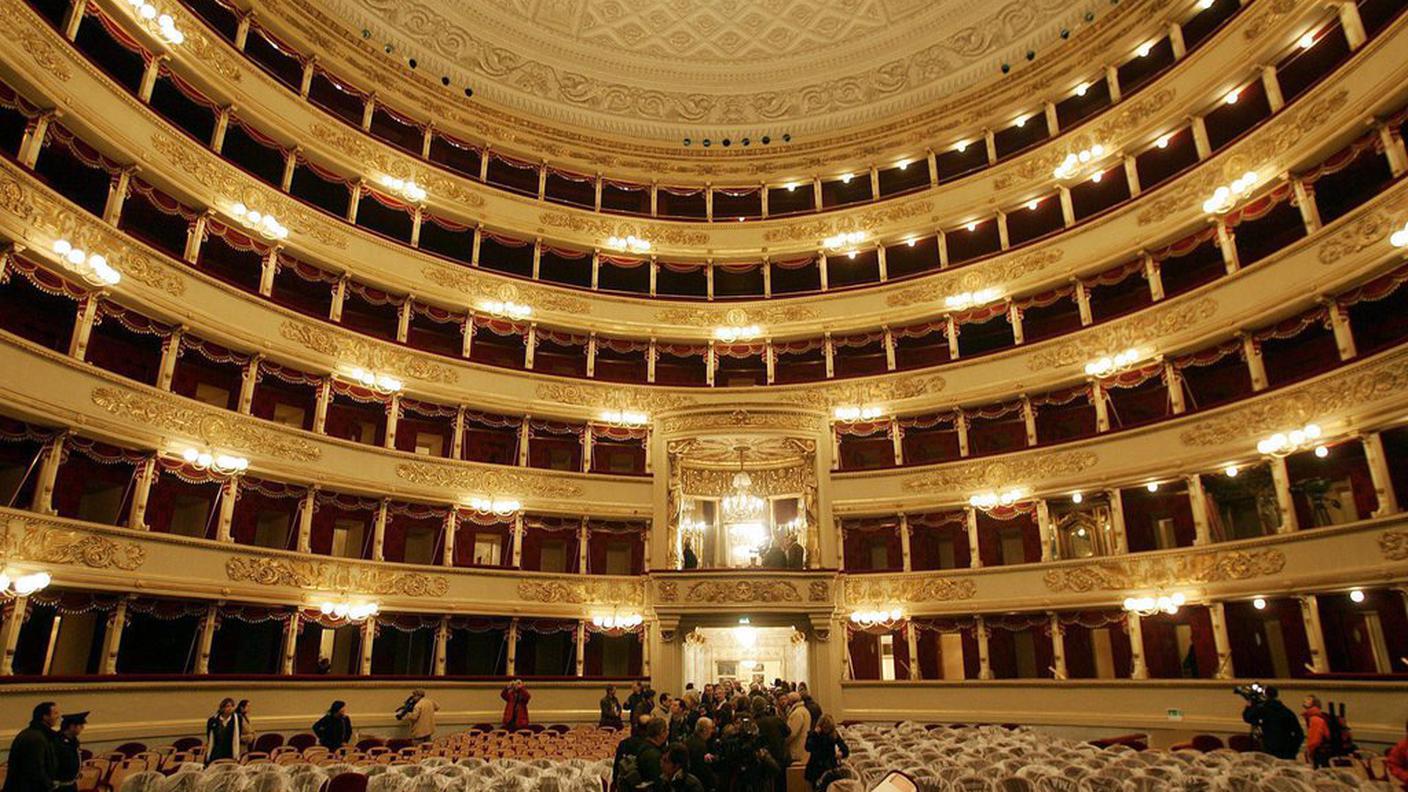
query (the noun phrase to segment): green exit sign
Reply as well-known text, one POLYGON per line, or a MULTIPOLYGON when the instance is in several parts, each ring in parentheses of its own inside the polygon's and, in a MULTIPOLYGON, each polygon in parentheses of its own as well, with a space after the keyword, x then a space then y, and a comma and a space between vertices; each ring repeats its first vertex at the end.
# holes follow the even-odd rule
POLYGON ((1166 711, 1168 721, 1183 721, 1183 710, 1176 708, 1168 708, 1166 711))

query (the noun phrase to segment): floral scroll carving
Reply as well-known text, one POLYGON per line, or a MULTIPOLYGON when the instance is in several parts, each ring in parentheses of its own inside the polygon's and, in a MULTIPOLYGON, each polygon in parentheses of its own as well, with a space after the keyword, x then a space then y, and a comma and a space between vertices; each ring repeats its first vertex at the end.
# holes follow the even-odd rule
POLYGON ((110 414, 154 427, 175 435, 186 435, 200 439, 209 445, 252 452, 302 462, 317 461, 321 456, 321 449, 312 442, 261 426, 255 419, 213 408, 196 407, 171 397, 148 395, 118 388, 98 387, 91 394, 92 402, 110 414))
POLYGON ((446 464, 408 463, 397 464, 396 472, 399 478, 424 486, 468 492, 498 492, 547 498, 580 497, 584 491, 574 484, 555 480, 551 476, 483 469, 469 469, 446 464))
POLYGON ((1378 542, 1382 555, 1386 560, 1397 561, 1403 561, 1408 560, 1408 531, 1398 530, 1389 530, 1380 535, 1378 542))
POLYGON ((638 606, 644 604, 644 583, 637 581, 592 581, 570 582, 551 580, 521 580, 517 586, 518 597, 522 600, 552 604, 619 605, 638 606))
POLYGON ((446 577, 413 572, 392 571, 375 567, 319 561, 309 561, 269 556, 231 558, 226 563, 226 574, 231 581, 330 592, 355 592, 363 594, 425 598, 444 597, 449 591, 446 577))
POLYGON ((1079 334, 1080 338, 1054 344, 1037 351, 1028 358, 1028 368, 1033 371, 1077 365, 1104 354, 1113 354, 1126 349, 1152 343, 1188 329, 1217 315, 1219 308, 1218 303, 1209 297, 1186 304, 1174 304, 1165 308, 1148 310, 1125 319, 1111 322, 1088 333, 1079 334))
POLYGON ((1051 570, 1044 575, 1043 581, 1048 591, 1080 593, 1100 591, 1118 591, 1165 586, 1191 585, 1244 580, 1278 574, 1285 567, 1285 555, 1279 550, 1207 552, 1159 558, 1104 561, 1051 570))
POLYGON ((853 605, 879 603, 913 604, 968 600, 976 595, 977 588, 973 579, 936 577, 912 578, 898 578, 848 578, 845 583, 845 594, 847 603, 853 605))
POLYGON ((459 373, 450 366, 430 361, 423 355, 400 352, 384 344, 299 321, 287 320, 280 326, 280 333, 285 339, 298 343, 311 350, 341 360, 354 360, 371 369, 431 383, 453 384, 459 381, 459 373))
POLYGON ((951 466, 910 478, 904 482, 904 489, 914 492, 966 492, 979 489, 996 489, 1010 484, 1027 483, 1080 473, 1093 467, 1098 461, 1097 455, 1091 452, 1078 452, 1035 454, 1007 460, 980 462, 951 466))
POLYGON ((686 588, 684 602, 691 603, 730 604, 759 603, 799 603, 803 600, 794 583, 783 581, 745 581, 706 581, 693 583, 686 588))
POLYGON ((14 518, 0 530, 0 548, 7 559, 49 564, 63 564, 89 567, 95 569, 111 569, 131 572, 141 567, 146 559, 146 549, 134 542, 120 542, 104 536, 14 518))

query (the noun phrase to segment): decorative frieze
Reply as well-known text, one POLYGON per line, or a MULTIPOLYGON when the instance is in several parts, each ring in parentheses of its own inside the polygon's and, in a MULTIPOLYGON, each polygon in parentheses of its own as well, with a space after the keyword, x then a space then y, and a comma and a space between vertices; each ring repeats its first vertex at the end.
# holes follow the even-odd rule
POLYGON ((280 334, 284 339, 297 343, 310 350, 342 362, 353 362, 366 369, 430 383, 453 384, 459 382, 459 372, 453 367, 435 362, 425 353, 404 352, 388 344, 358 335, 296 320, 285 320, 280 327, 280 334))
POLYGON ((1219 313, 1219 303, 1211 298, 1202 298, 1191 302, 1179 303, 1151 309, 1077 333, 1070 339, 1043 346, 1027 357, 1027 367, 1033 371, 1080 365, 1104 355, 1112 355, 1127 349, 1153 344, 1207 321, 1219 313))
POLYGON ((1055 453, 1034 453, 1015 455, 1009 459, 975 462, 944 466, 939 469, 906 479, 903 485, 906 490, 917 493, 965 494, 977 490, 998 490, 1011 485, 1028 484, 1051 479, 1077 475, 1095 466, 1100 459, 1095 453, 1087 451, 1074 451, 1055 453))
POLYGON ((672 307, 655 311, 655 321, 674 326, 711 328, 716 327, 740 327, 755 325, 772 328, 782 324, 806 322, 817 318, 820 314, 815 307, 803 305, 780 305, 750 308, 734 307, 672 307))
POLYGON ((1285 555, 1279 550, 1270 549, 1251 551, 1218 551, 1147 558, 1107 559, 1050 570, 1042 577, 1048 591, 1058 593, 1085 593, 1103 591, 1118 591, 1239 581, 1279 574, 1285 566, 1285 555))
POLYGON ((592 302, 566 293, 560 290, 507 283, 498 278, 461 267, 427 266, 422 271, 422 276, 430 282, 472 298, 527 305, 539 311, 555 311, 577 315, 587 315, 592 313, 592 302))
POLYGON ((820 431, 824 425, 822 417, 815 414, 795 412, 778 412, 742 409, 728 411, 697 413, 666 417, 660 421, 660 431, 665 434, 672 434, 718 430, 733 431, 745 429, 754 430, 792 431, 812 434, 820 431))
POLYGON ((976 596, 977 586, 972 578, 920 577, 911 575, 890 577, 855 576, 846 578, 844 588, 846 604, 852 606, 874 604, 914 604, 969 600, 976 596))
POLYGON ((648 240, 655 246, 690 248, 708 247, 712 241, 709 232, 682 227, 677 224, 644 223, 627 220, 550 210, 539 213, 538 221, 544 228, 570 232, 595 237, 603 241, 612 237, 624 238, 630 236, 648 240))
POLYGON ((801 603, 802 598, 795 583, 788 581, 766 580, 716 581, 711 580, 686 584, 683 602, 687 604, 748 604, 753 603, 776 604, 801 603))
POLYGON ((889 403, 936 394, 944 390, 947 383, 944 377, 936 374, 926 375, 905 374, 882 379, 851 382, 819 383, 803 388, 788 389, 779 393, 776 398, 781 402, 830 411, 834 406, 889 403))
POLYGON ((396 465, 396 473, 399 478, 415 484, 443 490, 454 490, 465 494, 496 493, 516 497, 565 498, 578 497, 583 494, 582 488, 574 484, 548 475, 525 472, 496 470, 485 467, 467 468, 459 465, 407 462, 396 465))
POLYGON ((808 241, 819 242, 836 234, 859 231, 874 232, 892 224, 928 218, 937 224, 938 218, 931 217, 933 210, 933 200, 928 197, 901 202, 892 206, 884 206, 845 216, 790 223, 764 232, 763 239, 765 243, 792 243, 808 241))
POLYGON ((269 456, 300 462, 318 461, 322 454, 320 447, 312 442, 265 426, 255 419, 226 410, 204 406, 172 396, 145 394, 121 388, 101 386, 92 390, 91 401, 107 413, 169 436, 192 438, 208 446, 247 454, 269 456))
POLYGON ((13 518, 0 526, 0 556, 11 561, 24 561, 43 564, 62 564, 123 571, 138 570, 146 561, 146 549, 134 542, 118 541, 101 535, 69 529, 27 518, 13 518))
POLYGON ((33 13, 24 8, 22 3, 17 0, 6 0, 0 7, 0 25, 6 32, 6 40, 28 55, 39 68, 61 82, 67 82, 73 77, 66 59, 54 42, 54 34, 36 23, 33 13))
POLYGON ((698 403, 695 398, 683 395, 618 385, 551 383, 541 383, 536 386, 535 395, 539 400, 572 406, 601 409, 637 410, 650 413, 693 406, 698 403))
POLYGON ((1400 530, 1390 530, 1382 533, 1377 541, 1384 559, 1392 561, 1403 561, 1408 560, 1408 531, 1400 530))
POLYGON ((893 307, 920 305, 937 307, 943 305, 946 297, 966 292, 975 292, 990 288, 1000 288, 1014 281, 1040 272, 1061 261, 1065 251, 1057 246, 998 258, 989 263, 982 263, 929 279, 922 283, 902 289, 887 296, 886 304, 893 307))
POLYGON ((517 591, 519 599, 532 602, 559 604, 616 606, 639 606, 644 604, 645 589, 643 580, 625 581, 590 580, 575 581, 543 580, 521 580, 518 584, 517 591))
POLYGON ((381 566, 305 560, 275 556, 232 557, 226 561, 225 569, 228 579, 235 582, 247 582, 263 586, 296 588, 310 591, 421 598, 443 598, 449 591, 448 580, 443 576, 388 569, 381 566))

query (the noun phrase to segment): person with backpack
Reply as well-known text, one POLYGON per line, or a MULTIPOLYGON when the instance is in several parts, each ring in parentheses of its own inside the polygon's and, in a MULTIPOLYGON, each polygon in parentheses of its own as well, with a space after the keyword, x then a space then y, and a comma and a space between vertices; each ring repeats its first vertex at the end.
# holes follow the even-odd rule
POLYGON ((1303 716, 1306 722, 1306 759, 1316 768, 1328 767, 1331 758, 1351 754, 1354 748, 1349 730, 1342 716, 1334 713, 1332 708, 1329 712, 1322 710, 1321 700, 1317 696, 1307 695, 1303 702, 1303 716))
POLYGON ((1242 714, 1243 720, 1259 731, 1261 748, 1267 753, 1282 759, 1295 759, 1300 753, 1301 745, 1305 735, 1298 717, 1279 700, 1279 693, 1275 687, 1266 687, 1263 698, 1248 702, 1242 714))

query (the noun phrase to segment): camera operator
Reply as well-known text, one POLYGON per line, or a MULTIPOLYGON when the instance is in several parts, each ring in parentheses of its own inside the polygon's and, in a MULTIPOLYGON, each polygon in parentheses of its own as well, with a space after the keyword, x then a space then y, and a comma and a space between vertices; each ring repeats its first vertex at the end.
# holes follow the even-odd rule
POLYGON ((1254 735, 1259 737, 1262 751, 1283 759, 1294 759, 1298 756, 1304 736, 1299 717, 1279 700, 1279 695, 1276 687, 1264 687, 1259 684, 1236 688, 1236 692, 1248 701, 1242 713, 1243 720, 1252 726, 1254 735))
POLYGON ((411 739, 416 742, 427 742, 433 738, 436 725, 435 712, 439 709, 438 704, 429 699, 424 689, 415 689, 395 713, 397 720, 408 719, 411 739))

